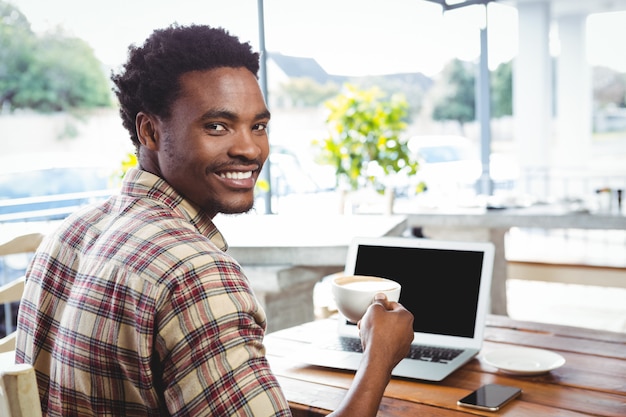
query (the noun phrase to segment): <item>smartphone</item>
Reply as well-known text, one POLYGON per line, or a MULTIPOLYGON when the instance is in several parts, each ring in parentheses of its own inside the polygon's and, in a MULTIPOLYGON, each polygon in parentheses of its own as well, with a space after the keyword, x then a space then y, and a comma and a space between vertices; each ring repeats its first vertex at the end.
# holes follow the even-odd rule
POLYGON ((497 411, 506 404, 520 395, 522 391, 520 388, 495 384, 488 384, 479 388, 470 394, 457 401, 458 406, 462 406, 491 411, 497 411))

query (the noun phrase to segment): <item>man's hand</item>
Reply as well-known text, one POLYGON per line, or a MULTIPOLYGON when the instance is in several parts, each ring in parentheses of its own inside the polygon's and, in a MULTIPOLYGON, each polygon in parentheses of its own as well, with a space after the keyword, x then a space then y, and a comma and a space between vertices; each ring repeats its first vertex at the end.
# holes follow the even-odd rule
POLYGON ((385 294, 378 293, 374 301, 358 324, 361 339, 364 351, 370 356, 374 355, 379 360, 388 361, 390 371, 408 354, 413 338, 413 315, 399 303, 388 300, 385 294))
POLYGON ((389 301, 383 293, 377 294, 374 301, 358 324, 361 340, 364 350, 363 359, 355 375, 353 383, 341 404, 329 417, 357 416, 362 417, 376 416, 385 389, 391 377, 392 370, 408 353, 413 337, 413 315, 400 304, 396 302, 389 301))

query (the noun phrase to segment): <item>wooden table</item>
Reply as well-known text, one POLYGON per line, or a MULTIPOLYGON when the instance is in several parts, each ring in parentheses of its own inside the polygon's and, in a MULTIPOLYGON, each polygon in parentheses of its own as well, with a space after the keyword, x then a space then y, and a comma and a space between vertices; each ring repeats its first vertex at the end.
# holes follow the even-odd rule
MULTIPOLYGON (((388 385, 378 415, 383 416, 468 416, 472 415, 521 417, 550 416, 568 417, 572 416, 626 416, 626 334, 555 325, 516 321, 503 316, 490 315, 483 349, 477 357, 440 383, 431 383, 394 378, 388 385), (565 365, 546 374, 535 376, 518 376, 504 373, 482 361, 482 352, 510 346, 521 346, 543 348, 559 353, 567 360, 565 365), (521 387, 523 395, 497 412, 485 412, 459 407, 455 401, 488 382, 521 387)), ((293 348, 295 342, 281 338, 281 332, 266 335, 268 357, 291 406, 295 416, 323 416, 338 406, 353 378, 352 372, 309 366, 281 354, 293 348)), ((302 325, 328 327, 328 331, 334 331, 337 325, 333 318, 302 325)))

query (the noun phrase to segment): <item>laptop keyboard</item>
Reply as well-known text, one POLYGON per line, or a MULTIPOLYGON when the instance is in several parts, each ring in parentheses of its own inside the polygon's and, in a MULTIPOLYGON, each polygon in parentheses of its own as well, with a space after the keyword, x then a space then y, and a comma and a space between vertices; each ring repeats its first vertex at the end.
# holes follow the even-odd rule
MULTIPOLYGON (((436 363, 448 363, 462 353, 463 349, 459 349, 418 345, 412 345, 407 357, 408 358, 436 363)), ((362 352, 362 348, 360 339, 348 337, 338 337, 336 341, 326 346, 328 348, 336 350, 354 352, 362 352)))
POLYGON ((462 353, 463 350, 459 349, 439 347, 415 345, 412 345, 409 354, 406 356, 409 358, 438 363, 448 363, 462 353))

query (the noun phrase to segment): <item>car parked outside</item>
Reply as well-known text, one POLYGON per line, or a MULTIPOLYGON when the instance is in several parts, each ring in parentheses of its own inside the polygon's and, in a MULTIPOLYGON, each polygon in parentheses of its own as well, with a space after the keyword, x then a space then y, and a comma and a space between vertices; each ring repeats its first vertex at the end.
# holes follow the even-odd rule
POLYGON ((113 194, 112 185, 111 169, 87 166, 74 166, 72 167, 53 167, 22 171, 0 173, 0 222, 43 220, 57 220, 63 218, 80 206, 113 194))
MULTIPOLYGON (((326 197, 330 194, 336 196, 334 184, 328 184, 326 167, 312 166, 311 162, 294 150, 284 146, 273 146, 268 161, 265 166, 269 166, 271 178, 271 209, 273 214, 283 214, 304 213, 315 211, 319 213, 320 207, 325 205, 326 197)), ((259 192, 255 206, 256 213, 266 214, 264 208, 266 195, 259 192)))
MULTIPOLYGON (((467 196, 475 196, 479 191, 479 183, 482 173, 482 165, 479 146, 466 137, 447 135, 435 135, 433 136, 415 136, 410 139, 409 146, 420 163, 418 173, 410 180, 414 184, 422 182, 426 185, 425 195, 443 197, 456 196, 460 198, 467 196)), ((494 190, 503 189, 512 189, 519 177, 520 171, 517 163, 512 157, 498 153, 490 153, 490 177, 494 186, 494 190)))

